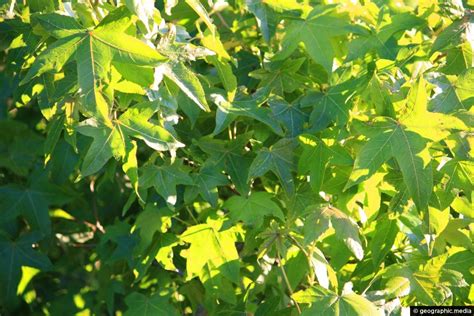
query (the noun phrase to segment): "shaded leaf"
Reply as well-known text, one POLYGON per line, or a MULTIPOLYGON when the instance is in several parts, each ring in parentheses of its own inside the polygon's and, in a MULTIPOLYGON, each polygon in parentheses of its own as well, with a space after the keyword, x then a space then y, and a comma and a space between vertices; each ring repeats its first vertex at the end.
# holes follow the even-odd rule
POLYGON ((44 271, 51 269, 52 265, 48 257, 39 251, 33 249, 33 244, 39 241, 41 239, 37 234, 31 233, 30 234, 24 235, 16 240, 12 240, 3 234, 0 234, 0 289, 1 297, 0 299, 5 306, 12 305, 16 298, 17 287, 20 281, 22 274, 22 266, 37 268, 44 271))
POLYGON ((229 216, 234 221, 242 221, 246 224, 254 225, 256 227, 262 226, 263 218, 267 216, 273 216, 283 220, 283 214, 279 206, 272 199, 272 195, 265 192, 255 192, 246 198, 239 196, 233 196, 225 202, 224 206, 230 210, 229 216))
POLYGON ((133 292, 125 298, 125 303, 127 304, 128 308, 124 315, 129 316, 137 316, 166 315, 179 315, 175 308, 170 304, 168 299, 157 294, 152 295, 151 297, 147 297, 147 296, 138 292, 133 292))
POLYGON ((318 286, 314 286, 308 289, 296 292, 291 297, 301 304, 311 304, 311 306, 303 311, 302 315, 306 316, 313 315, 332 315, 336 316, 349 315, 368 315, 373 316, 382 315, 382 312, 378 310, 374 304, 364 297, 352 292, 339 295, 331 291, 318 286))
POLYGON ((268 171, 271 171, 279 178, 281 185, 285 190, 286 193, 290 195, 294 194, 295 189, 294 180, 291 171, 294 170, 295 164, 293 153, 293 149, 295 148, 295 143, 289 139, 281 139, 269 148, 262 148, 257 155, 250 167, 248 178, 264 176, 268 171))

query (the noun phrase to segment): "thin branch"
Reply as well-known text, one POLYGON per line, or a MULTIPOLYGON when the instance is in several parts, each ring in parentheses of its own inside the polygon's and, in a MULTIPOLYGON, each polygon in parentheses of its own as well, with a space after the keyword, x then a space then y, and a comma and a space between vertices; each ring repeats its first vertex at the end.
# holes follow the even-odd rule
POLYGON ((189 227, 194 225, 190 223, 184 220, 183 220, 176 215, 175 215, 171 217, 182 223, 186 226, 189 227))
POLYGON ((195 223, 196 225, 200 223, 198 221, 195 217, 192 212, 187 205, 185 208, 188 213, 195 223))
POLYGON ((290 298, 294 303, 297 309, 299 314, 303 313, 302 312, 301 309, 299 305, 293 297, 294 292, 293 291, 290 284, 285 270, 282 264, 281 257, 278 251, 277 254, 278 264, 282 272, 283 278, 288 289, 289 295, 290 293, 290 298))
POLYGON ((216 14, 219 19, 224 26, 229 29, 231 29, 231 28, 227 23, 221 14, 221 13, 216 11, 216 14))
POLYGON ((367 286, 363 291, 361 294, 361 295, 365 295, 365 294, 368 290, 379 277, 379 274, 377 274, 377 276, 376 274, 372 280, 371 280, 367 286))
POLYGON ((90 190, 93 196, 92 199, 92 203, 93 213, 96 221, 95 225, 96 229, 103 233, 105 233, 105 229, 104 228, 101 224, 99 218, 99 214, 98 214, 96 197, 95 190, 95 179, 92 179, 90 185, 90 190))

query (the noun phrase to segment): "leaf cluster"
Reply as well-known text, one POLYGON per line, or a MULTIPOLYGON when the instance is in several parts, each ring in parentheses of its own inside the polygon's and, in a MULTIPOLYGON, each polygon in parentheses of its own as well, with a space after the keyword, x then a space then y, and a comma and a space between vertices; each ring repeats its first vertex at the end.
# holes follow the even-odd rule
POLYGON ((0 314, 99 315, 400 315, 411 305, 472 305, 474 301, 473 250, 474 111, 473 12, 472 1, 314 1, 240 0, 218 1, 181 0, 71 1, 35 0, 0 4, 0 314))

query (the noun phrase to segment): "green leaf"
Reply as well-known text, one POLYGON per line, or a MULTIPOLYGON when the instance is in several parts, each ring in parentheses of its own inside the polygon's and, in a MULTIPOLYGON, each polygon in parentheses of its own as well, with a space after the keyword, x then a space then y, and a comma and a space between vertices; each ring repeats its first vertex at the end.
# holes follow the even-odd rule
POLYGON ((456 46, 461 43, 463 33, 467 30, 468 24, 463 20, 457 20, 444 29, 436 38, 431 48, 431 53, 438 51, 443 51, 453 46, 456 46))
POLYGON ((86 31, 73 17, 62 15, 55 13, 47 13, 45 14, 36 14, 32 16, 32 21, 39 24, 48 34, 58 39, 66 37, 80 33, 86 31))
POLYGON ((254 15, 257 20, 258 25, 262 33, 263 37, 265 41, 269 42, 271 38, 275 35, 277 25, 279 24, 278 16, 274 10, 270 6, 263 2, 258 0, 251 0, 246 2, 249 11, 254 15))
POLYGON ((433 207, 429 207, 428 211, 429 213, 429 218, 428 222, 430 230, 433 234, 438 235, 445 229, 449 222, 450 216, 449 208, 447 208, 443 210, 439 210, 433 207))
POLYGON ((395 111, 393 107, 393 103, 390 97, 391 95, 390 91, 384 84, 384 82, 381 78, 382 74, 374 72, 374 73, 367 85, 367 89, 363 95, 365 99, 366 98, 369 105, 373 107, 376 111, 378 115, 388 116, 395 117, 395 111))
POLYGON ((83 108, 90 116, 95 115, 99 115, 102 119, 107 119, 109 115, 109 104, 99 89, 99 85, 108 84, 110 80, 110 63, 112 59, 111 53, 109 48, 101 43, 95 43, 92 36, 86 36, 81 41, 77 48, 76 53, 77 67, 78 83, 80 90, 80 95, 83 108))
POLYGON ((217 169, 212 166, 204 166, 197 174, 193 174, 193 179, 198 191, 202 198, 208 202, 213 206, 217 206, 218 194, 218 186, 223 186, 229 183, 228 179, 217 169))
POLYGON ((469 270, 473 267, 471 263, 474 258, 474 253, 468 250, 463 250, 465 251, 460 251, 453 254, 448 257, 444 266, 445 268, 461 272, 464 276, 465 279, 468 284, 472 284, 474 280, 474 274, 469 270))
POLYGON ((452 115, 448 115, 441 113, 428 112, 428 98, 426 84, 425 80, 422 77, 410 90, 406 103, 407 114, 401 117, 400 122, 409 130, 413 131, 426 138, 436 141, 440 141, 449 135, 449 131, 454 130, 467 130, 468 128, 462 120, 452 115))
POLYGON ((363 147, 355 161, 354 168, 349 181, 346 185, 346 189, 353 185, 362 181, 373 175, 388 158, 394 157, 400 167, 404 181, 412 198, 416 205, 421 210, 426 209, 432 192, 433 180, 431 161, 431 157, 428 151, 428 141, 417 134, 406 130, 403 126, 398 123, 389 121, 383 121, 388 123, 385 128, 382 128, 381 134, 370 138, 368 143, 363 147))
POLYGON ((56 115, 52 120, 52 121, 49 126, 48 131, 48 135, 44 145, 44 151, 48 160, 49 155, 50 156, 54 149, 58 141, 60 136, 63 129, 64 121, 65 119, 63 115, 56 115))
POLYGON ((204 22, 211 32, 215 32, 215 27, 212 20, 204 7, 199 0, 185 0, 185 1, 198 15, 204 22))
POLYGON ((89 34, 91 38, 109 47, 113 55, 113 59, 118 62, 134 64, 140 66, 155 66, 167 60, 167 58, 159 54, 156 49, 151 47, 134 37, 123 33, 118 33, 114 30, 103 27, 105 28, 97 29, 89 34))
POLYGON ((22 266, 26 266, 35 268, 46 271, 52 268, 52 265, 48 257, 44 254, 34 249, 32 245, 40 240, 38 235, 34 233, 30 233, 22 236, 16 240, 12 240, 3 234, 0 234, 0 294, 1 292, 0 299, 5 306, 13 305, 16 298, 17 287, 21 279, 22 273, 22 266))
POLYGON ((276 97, 269 100, 268 103, 272 111, 274 117, 284 125, 287 131, 288 137, 294 137, 299 135, 303 131, 305 122, 307 121, 308 115, 301 109, 299 104, 291 104, 287 102, 281 98, 276 97))
POLYGON ((136 84, 142 87, 142 88, 149 87, 153 84, 154 79, 153 77, 154 69, 149 67, 143 66, 138 66, 134 64, 121 63, 114 61, 112 63, 115 69, 119 72, 123 79, 136 84))
POLYGON ((3 137, 0 137, 0 166, 5 170, 9 170, 12 174, 22 176, 27 176, 34 164, 38 156, 42 154, 41 150, 42 142, 42 138, 31 130, 27 125, 15 120, 2 120, 0 124, 0 133, 3 137))
POLYGON ((130 18, 120 10, 120 12, 113 11, 110 18, 93 30, 78 33, 79 27, 71 18, 54 15, 40 15, 40 20, 53 34, 61 38, 50 46, 37 58, 22 82, 23 85, 38 75, 55 70, 58 73, 73 55, 77 62, 78 81, 83 108, 89 116, 98 115, 105 120, 109 114, 109 107, 108 102, 112 99, 111 91, 104 91, 109 100, 107 101, 99 87, 106 86, 110 83, 110 64, 113 60, 124 63, 131 63, 141 66, 155 66, 168 59, 159 54, 156 50, 150 47, 136 38, 120 32, 125 30, 124 25, 129 25, 130 18), (111 21, 114 17, 118 19, 115 24, 111 21), (74 35, 65 37, 69 33, 74 35), (126 20, 119 23, 122 18, 126 20))
POLYGON ((226 279, 223 275, 217 272, 205 268, 202 274, 201 281, 203 284, 206 291, 206 298, 210 300, 217 300, 226 302, 235 305, 237 301, 235 293, 233 289, 232 283, 226 279))
POLYGON ((175 205, 177 200, 177 194, 176 187, 179 185, 193 185, 194 183, 192 179, 183 167, 181 160, 176 160, 173 162, 167 162, 160 166, 149 164, 141 168, 140 188, 147 188, 153 186, 158 194, 160 194, 170 205, 175 205))
POLYGON ((347 28, 348 24, 342 18, 325 14, 318 14, 320 9, 316 8, 309 15, 305 20, 298 20, 292 21, 287 30, 282 42, 282 50, 276 56, 277 60, 282 60, 289 57, 292 52, 296 49, 299 42, 303 42, 308 53, 314 61, 322 65, 328 74, 332 74, 333 60, 335 56, 334 47, 331 41, 334 37, 348 34, 347 28))
POLYGON ((25 84, 44 73, 54 71, 59 72, 68 61, 73 57, 78 45, 80 45, 82 39, 81 35, 76 34, 58 40, 47 48, 47 49, 38 56, 26 75, 22 80, 20 84, 25 84))
POLYGON ((446 180, 443 184, 443 189, 450 193, 453 189, 461 189, 467 197, 470 197, 472 194, 474 186, 474 162, 467 160, 462 160, 454 159, 447 162, 440 171, 445 175, 446 180))
MULTIPOLYGON (((462 215, 467 217, 474 218, 474 204, 465 197, 461 197, 460 196, 456 197, 451 205, 451 206, 457 213, 462 214, 462 215)), ((472 201, 472 196, 471 199, 472 201)))
POLYGON ((76 129, 80 133, 86 136, 94 138, 83 160, 81 171, 81 176, 84 177, 96 173, 106 164, 109 159, 113 157, 118 160, 124 158, 126 154, 126 144, 119 130, 116 126, 109 126, 99 122, 94 119, 90 119, 81 123, 76 129))
POLYGON ((190 227, 180 235, 180 240, 191 244, 186 254, 186 271, 188 279, 198 276, 202 279, 206 269, 212 270, 216 270, 229 280, 235 283, 239 282, 239 257, 234 243, 235 239, 234 233, 230 230, 220 231, 221 222, 212 222, 205 224, 201 224, 190 227), (206 249, 205 253, 201 249, 206 249))
POLYGON ((461 110, 468 110, 474 105, 473 99, 474 93, 472 86, 474 83, 474 70, 471 68, 463 72, 454 80, 445 76, 430 80, 430 82, 435 84, 439 90, 441 88, 441 93, 436 94, 430 101, 430 111, 445 113, 452 113, 461 110))
POLYGON ((310 93, 301 100, 302 107, 312 106, 313 108, 309 120, 312 130, 319 131, 327 128, 329 124, 334 122, 338 125, 343 125, 347 123, 349 116, 348 111, 349 111, 345 96, 335 89, 330 89, 324 93, 316 92, 310 93))
POLYGON ((48 211, 50 205, 61 205, 70 200, 70 195, 54 184, 50 183, 45 174, 38 174, 38 172, 33 172, 27 186, 18 186, 10 185, 0 187, 0 208, 5 211, 1 222, 7 222, 20 215, 24 216, 30 226, 34 229, 38 231, 40 236, 47 236, 51 234, 51 222, 48 211))
POLYGON ((171 225, 171 218, 172 214, 171 210, 165 208, 161 208, 161 209, 150 203, 146 205, 145 209, 139 214, 135 223, 135 229, 137 230, 140 237, 140 241, 136 249, 137 254, 141 256, 147 255, 147 251, 154 241, 154 237, 160 233, 165 233, 171 225))
POLYGON ((238 136, 237 139, 230 142, 214 139, 203 138, 199 140, 198 144, 201 149, 210 155, 209 159, 209 163, 217 165, 223 165, 224 170, 230 177, 237 190, 244 196, 248 194, 249 189, 249 185, 247 177, 248 171, 252 161, 249 155, 245 155, 244 147, 248 141, 246 134, 238 136))
POLYGON ((301 304, 311 304, 311 307, 305 309, 301 315, 305 316, 316 315, 340 316, 347 315, 364 315, 377 316, 382 314, 373 303, 362 296, 352 292, 339 295, 331 291, 318 286, 313 286, 313 287, 293 293, 292 297, 295 301, 301 304))
POLYGON ((179 315, 176 309, 171 305, 166 297, 161 296, 157 293, 149 297, 145 295, 138 292, 133 292, 125 298, 125 302, 128 307, 127 311, 125 312, 125 316, 141 316, 164 315, 168 315, 170 316, 179 315))
POLYGON ((114 122, 119 129, 123 137, 133 137, 143 140, 149 147, 159 151, 164 151, 168 150, 173 151, 180 147, 185 146, 178 142, 174 136, 167 130, 159 124, 152 121, 150 121, 155 113, 157 112, 156 104, 152 102, 142 102, 131 107, 116 120, 114 122))
POLYGON ((171 233, 165 233, 160 236, 159 245, 159 249, 155 257, 155 260, 162 265, 163 268, 170 271, 178 271, 173 261, 173 248, 178 244, 179 240, 175 234, 171 233))
POLYGON ((458 46, 451 48, 446 51, 446 64, 441 69, 445 75, 458 75, 464 71, 468 70, 472 67, 472 63, 473 49, 470 43, 467 41, 458 46))
POLYGON ((216 116, 216 127, 213 134, 217 134, 230 124, 235 118, 235 116, 245 116, 259 121, 270 127, 275 133, 280 135, 283 134, 281 127, 272 117, 271 111, 267 108, 257 106, 260 103, 255 100, 235 100, 232 104, 219 95, 215 99, 214 101, 218 107, 219 111, 216 116))
POLYGON ((103 97, 100 95, 99 86, 110 84, 110 67, 112 60, 123 63, 129 63, 141 66, 155 66, 167 59, 162 56, 154 49, 134 37, 121 33, 110 32, 106 26, 93 31, 89 31, 83 38, 82 42, 77 49, 76 57, 78 68, 78 81, 85 109, 91 113, 98 113, 105 118, 108 116, 108 106, 106 100, 102 101, 103 97))
POLYGON ((308 174, 310 178, 309 181, 313 191, 319 193, 323 184, 325 175, 331 156, 330 150, 327 147, 322 141, 311 135, 306 134, 300 136, 299 140, 303 148, 303 151, 298 162, 298 170, 300 174, 308 174))
POLYGON ((474 222, 474 220, 470 218, 456 218, 454 219, 450 219, 444 230, 439 234, 435 240, 433 248, 437 251, 441 253, 445 249, 448 244, 465 248, 465 249, 474 250, 474 247, 472 243, 472 239, 467 234, 466 228, 474 222))
POLYGON ((304 212, 309 205, 313 205, 321 202, 321 198, 320 198, 319 194, 315 194, 310 185, 306 182, 298 186, 294 195, 289 198, 287 202, 287 206, 288 210, 295 214, 304 214, 304 212))
POLYGON ((392 157, 391 140, 395 135, 395 130, 387 130, 389 131, 384 131, 378 135, 370 139, 361 149, 355 160, 353 170, 345 187, 345 190, 361 182, 366 180, 375 173, 376 173, 385 161, 392 157))
POLYGON ((383 26, 378 32, 377 36, 380 40, 383 43, 387 42, 388 39, 396 34, 401 32, 415 27, 419 27, 425 24, 426 22, 425 20, 419 17, 413 15, 409 13, 403 13, 392 16, 390 23, 383 26))
POLYGON ((226 172, 230 177, 238 192, 242 194, 242 195, 246 195, 250 189, 250 187, 247 176, 252 162, 252 160, 249 156, 243 155, 234 154, 228 156, 225 162, 224 168, 226 172))
POLYGON ((136 193, 138 194, 138 188, 139 184, 138 180, 138 168, 137 153, 138 147, 136 141, 132 141, 126 144, 126 148, 125 149, 126 153, 124 157, 124 162, 122 166, 123 171, 126 173, 130 180, 130 182, 136 193))
POLYGON ((51 12, 55 10, 55 5, 54 1, 50 0, 33 0, 28 3, 31 12, 45 12, 43 13, 51 12))
POLYGON ((131 257, 130 254, 138 243, 138 236, 130 233, 131 227, 128 223, 122 222, 118 222, 117 224, 106 226, 104 235, 101 237, 98 249, 98 251, 101 257, 101 261, 105 264, 112 264, 116 262, 124 261, 128 263, 129 266, 133 266, 133 262, 136 258, 131 257))
POLYGON ((154 6, 154 2, 151 0, 126 0, 125 3, 127 8, 132 12, 137 15, 140 20, 146 25, 148 25, 149 20, 153 17, 154 10, 155 10, 154 6))
POLYGON ((466 102, 463 108, 469 110, 474 104, 472 99, 474 96, 474 91, 472 88, 474 81, 474 68, 469 68, 458 76, 457 80, 455 85, 456 91, 460 99, 461 100, 466 102))
POLYGON ((423 304, 430 305, 434 305, 441 304, 451 295, 450 290, 446 291, 446 285, 454 285, 446 277, 450 272, 444 266, 448 255, 441 255, 443 256, 434 257, 425 262, 418 268, 419 263, 415 262, 404 264, 397 264, 389 266, 382 276, 388 280, 385 291, 387 298, 396 297, 402 297, 408 295, 415 298, 423 304))
POLYGON ((132 13, 126 6, 121 6, 110 12, 107 16, 101 20, 99 24, 97 25, 96 30, 100 30, 102 29, 121 33, 126 31, 132 24, 132 23, 136 21, 136 17, 132 13))
MULTIPOLYGON (((214 31, 214 32, 208 29, 204 32, 201 32, 201 42, 204 47, 214 52, 216 56, 209 55, 208 58, 213 59, 218 59, 222 64, 226 64, 229 66, 227 71, 231 71, 231 66, 225 61, 230 61, 231 59, 222 42, 218 33, 214 31)), ((236 80, 235 78, 231 78, 231 76, 228 76, 229 82, 230 84, 230 80, 236 80)), ((216 65, 216 67, 220 67, 222 66, 216 65)), ((224 80, 221 76, 221 80, 224 81, 224 80)), ((221 71, 217 68, 216 70, 221 71)))
POLYGON ((387 217, 383 217, 385 218, 378 219, 375 229, 375 233, 372 240, 371 245, 372 259, 374 267, 378 267, 383 261, 392 248, 396 237, 399 231, 396 220, 391 219, 387 217))
POLYGON ((209 106, 206 99, 204 91, 200 82, 197 76, 191 71, 181 62, 178 62, 171 65, 167 64, 162 65, 154 72, 156 77, 156 73, 163 74, 172 81, 194 102, 204 111, 210 111, 209 106))
POLYGON ((269 148, 261 148, 249 169, 248 179, 265 175, 268 171, 272 171, 278 178, 282 187, 288 195, 293 195, 295 190, 294 180, 291 171, 295 169, 295 163, 293 153, 293 151, 296 145, 292 139, 281 139, 269 148))
POLYGON ((258 87, 273 92, 274 94, 282 96, 285 92, 289 93, 293 92, 307 82, 307 78, 304 76, 298 73, 306 59, 303 57, 301 58, 280 60, 264 63, 263 68, 252 71, 248 76, 261 80, 258 87))
POLYGON ((358 260, 362 260, 364 256, 364 250, 362 246, 362 243, 359 237, 359 228, 355 221, 350 217, 341 211, 333 207, 324 207, 318 216, 328 219, 331 223, 336 233, 336 237, 343 240, 346 245, 358 260))
POLYGON ((358 28, 357 32, 360 36, 349 43, 349 52, 347 57, 347 61, 353 60, 357 58, 361 58, 371 51, 377 52, 380 57, 392 60, 396 59, 398 47, 394 42, 407 30, 415 28, 421 29, 426 24, 426 20, 408 13, 402 13, 400 14, 393 15, 379 28, 378 32, 371 32, 364 28, 358 28))
POLYGON ((111 122, 97 120, 92 118, 84 121, 76 128, 78 132, 94 139, 88 150, 83 162, 80 176, 84 177, 98 172, 110 158, 114 157, 116 160, 123 159, 128 163, 135 158, 130 156, 130 152, 133 148, 130 138, 137 138, 142 140, 150 147, 158 151, 175 150, 183 145, 177 142, 173 135, 164 128, 156 124, 149 122, 149 120, 156 111, 152 102, 145 102, 136 105, 130 108, 117 119, 111 122))
POLYGON ((413 200, 417 207, 421 210, 426 210, 432 192, 433 184, 433 177, 432 172, 431 157, 426 147, 426 140, 414 133, 405 131, 403 128, 396 128, 394 137, 391 140, 392 152, 402 172, 404 181, 413 200))
POLYGON ((228 99, 231 101, 234 99, 236 93, 237 87, 237 79, 233 73, 231 64, 225 61, 221 60, 218 57, 212 56, 207 57, 216 68, 219 77, 223 85, 227 92, 228 99))
POLYGON ((229 217, 234 221, 242 221, 246 224, 256 227, 260 227, 262 225, 264 217, 269 216, 273 216, 283 220, 284 216, 279 206, 272 199, 272 195, 266 192, 255 192, 246 198, 239 196, 233 196, 224 203, 224 206, 230 210, 229 217))

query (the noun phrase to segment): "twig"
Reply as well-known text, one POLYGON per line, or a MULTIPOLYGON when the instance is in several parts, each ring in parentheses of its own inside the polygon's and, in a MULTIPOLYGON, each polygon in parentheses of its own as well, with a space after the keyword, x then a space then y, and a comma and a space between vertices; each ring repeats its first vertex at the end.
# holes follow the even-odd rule
POLYGON ((183 220, 176 215, 175 215, 171 217, 182 223, 186 226, 188 227, 193 226, 192 224, 184 220, 183 220))
POLYGON ((219 19, 222 23, 223 25, 229 29, 231 29, 231 28, 227 23, 220 13, 221 12, 217 12, 216 10, 216 14, 219 19))
POLYGON ((294 303, 297 309, 299 314, 303 313, 302 312, 301 309, 299 305, 293 297, 294 292, 293 291, 290 284, 286 273, 281 261, 281 257, 278 251, 277 254, 278 264, 282 272, 283 278, 290 294, 290 298, 294 303))
POLYGON ((90 185, 90 190, 93 196, 92 200, 92 204, 93 212, 96 222, 95 225, 96 229, 100 231, 101 233, 105 234, 105 230, 101 224, 99 218, 97 207, 96 195, 95 194, 95 179, 92 179, 90 185))
POLYGON ((188 213, 191 217, 197 226, 198 223, 199 225, 199 223, 195 217, 192 213, 192 212, 187 205, 185 208, 188 213))
POLYGON ((378 278, 380 276, 378 275, 379 274, 375 275, 373 279, 371 280, 367 286, 363 291, 361 294, 361 295, 365 295, 365 294, 367 291, 378 278))
POLYGON ((83 243, 85 244, 79 243, 71 243, 71 246, 77 248, 94 248, 98 245, 96 244, 87 244, 83 243))

